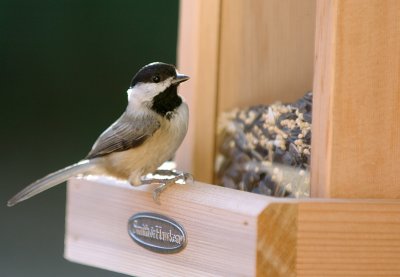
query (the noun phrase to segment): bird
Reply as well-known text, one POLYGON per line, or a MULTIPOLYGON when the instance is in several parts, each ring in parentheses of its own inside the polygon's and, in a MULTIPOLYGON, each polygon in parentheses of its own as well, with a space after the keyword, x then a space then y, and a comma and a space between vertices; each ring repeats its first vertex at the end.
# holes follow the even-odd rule
MULTIPOLYGON (((157 172, 158 167, 172 158, 185 137, 188 128, 189 114, 188 106, 184 100, 177 92, 179 84, 188 80, 189 76, 180 73, 174 65, 161 62, 153 62, 142 67, 132 78, 127 94, 128 101, 126 109, 118 119, 98 137, 87 156, 78 162, 50 174, 34 182, 12 197, 7 203, 9 207, 34 196, 65 181, 74 176, 105 175, 125 180, 134 186, 152 183, 142 178, 147 174, 157 172)), ((156 201, 162 191, 171 184, 180 179, 188 180, 191 174, 171 171, 174 178, 167 178, 154 190, 153 197, 156 201)))

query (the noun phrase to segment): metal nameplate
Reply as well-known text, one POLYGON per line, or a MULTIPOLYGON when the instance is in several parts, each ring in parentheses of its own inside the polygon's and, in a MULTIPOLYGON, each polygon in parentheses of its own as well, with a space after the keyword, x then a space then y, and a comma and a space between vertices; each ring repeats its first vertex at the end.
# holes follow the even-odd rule
POLYGON ((134 215, 128 220, 128 232, 130 236, 136 243, 145 248, 154 252, 168 254, 179 252, 184 249, 187 243, 187 238, 186 233, 182 226, 171 218, 159 214, 147 212, 142 212, 134 215))

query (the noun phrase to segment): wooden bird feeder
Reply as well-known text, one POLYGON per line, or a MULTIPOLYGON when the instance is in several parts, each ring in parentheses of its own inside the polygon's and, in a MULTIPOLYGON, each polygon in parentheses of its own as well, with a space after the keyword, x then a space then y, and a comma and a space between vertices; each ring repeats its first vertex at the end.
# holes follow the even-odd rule
POLYGON ((199 182, 189 185, 176 185, 161 195, 161 206, 151 200, 152 186, 136 188, 104 178, 93 180, 73 179, 69 182, 66 225, 65 257, 72 261, 137 276, 400 276, 400 1, 394 0, 250 0, 223 1, 219 0, 182 0, 180 10, 178 68, 192 77, 190 82, 182 86, 181 91, 190 104, 191 118, 189 133, 177 156, 178 167, 193 174, 199 182), (311 199, 275 198, 209 185, 213 183, 217 119, 219 114, 232 108, 258 104, 269 104, 277 100, 288 102, 296 100, 311 88, 314 92, 311 169, 311 199), (188 243, 183 251, 173 254, 154 253, 134 243, 126 231, 129 217, 137 212, 155 212, 172 218, 181 224, 187 232, 188 243))

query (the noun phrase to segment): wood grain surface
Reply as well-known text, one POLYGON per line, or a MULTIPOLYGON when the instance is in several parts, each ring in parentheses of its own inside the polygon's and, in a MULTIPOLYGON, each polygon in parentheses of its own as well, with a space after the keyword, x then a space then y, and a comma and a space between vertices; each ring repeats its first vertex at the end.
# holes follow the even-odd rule
POLYGON ((180 70, 192 76, 191 85, 184 84, 181 89, 182 94, 189 100, 191 117, 188 136, 177 155, 177 162, 179 167, 193 173, 199 181, 213 183, 215 152, 217 140, 217 122, 219 114, 234 108, 262 104, 270 104, 277 101, 291 102, 296 100, 312 89, 315 18, 315 0, 234 0, 230 1, 214 0, 181 0, 178 55, 180 70))
POLYGON ((378 0, 358 1, 335 0, 337 1, 322 0, 317 2, 316 63, 314 82, 313 132, 312 143, 312 195, 316 197, 367 198, 400 198, 400 45, 400 1, 394 0, 382 1, 378 0))
POLYGON ((68 186, 68 192, 65 245, 65 256, 68 260, 136 276, 400 276, 400 200, 371 200, 307 199, 301 200, 282 198, 275 198, 199 183, 188 185, 176 185, 168 189, 161 197, 161 206, 152 201, 153 186, 133 188, 126 183, 104 178, 72 179, 68 186), (159 213, 173 218, 185 228, 188 238, 187 247, 181 252, 169 255, 153 253, 139 246, 131 240, 127 232, 127 222, 132 215, 143 211, 159 213))
POLYGON ((68 199, 65 244, 65 256, 68 260, 136 276, 255 276, 255 271, 258 216, 271 199, 259 195, 198 183, 191 185, 176 185, 168 189, 161 197, 161 206, 152 201, 152 190, 155 186, 144 186, 136 189, 125 183, 102 178, 95 181, 72 179, 68 187, 68 199), (127 221, 133 214, 144 211, 160 213, 172 218, 183 226, 187 233, 188 243, 184 251, 174 254, 158 254, 138 246, 129 236, 127 230, 127 221))
POLYGON ((179 168, 192 173, 200 181, 212 183, 214 172, 215 144, 215 134, 217 126, 217 88, 219 61, 220 12, 221 0, 182 0, 180 7, 179 34, 178 50, 179 67, 181 71, 187 73, 191 78, 189 87, 182 86, 181 93, 188 101, 190 113, 190 118, 188 134, 182 146, 178 151, 176 159, 179 168))
POLYGON ((297 276, 400 276, 400 201, 379 201, 364 200, 360 201, 316 202, 302 203, 298 206, 297 256, 296 267, 297 276))
POLYGON ((218 113, 235 108, 261 104, 270 104, 276 101, 293 102, 312 89, 314 56, 315 11, 316 0, 310 0, 298 1, 294 0, 234 0, 222 2, 221 13, 220 54, 219 62, 218 113))

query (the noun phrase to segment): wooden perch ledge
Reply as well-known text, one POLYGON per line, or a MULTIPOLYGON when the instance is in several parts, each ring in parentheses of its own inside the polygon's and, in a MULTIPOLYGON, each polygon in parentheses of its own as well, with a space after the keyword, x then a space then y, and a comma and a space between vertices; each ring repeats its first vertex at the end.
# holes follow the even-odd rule
POLYGON ((68 260, 136 276, 328 276, 359 276, 363 275, 376 276, 397 275, 400 269, 400 200, 321 200, 317 199, 303 200, 273 198, 196 182, 190 185, 174 185, 161 195, 161 206, 152 201, 152 186, 133 188, 126 183, 104 178, 96 179, 71 179, 68 186, 68 197, 65 245, 65 256, 68 260), (180 223, 186 231, 188 240, 186 248, 176 254, 163 254, 155 253, 141 247, 130 238, 127 231, 127 224, 130 217, 138 212, 155 212, 169 217, 180 223))

